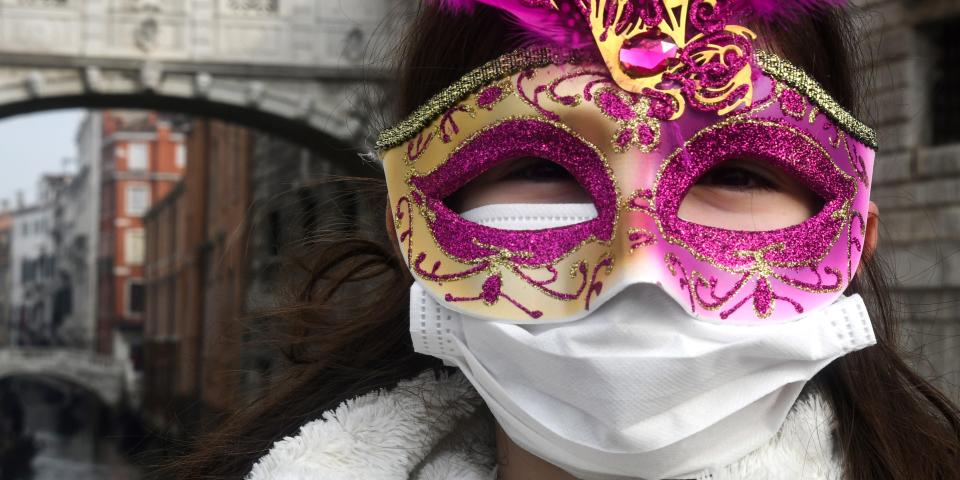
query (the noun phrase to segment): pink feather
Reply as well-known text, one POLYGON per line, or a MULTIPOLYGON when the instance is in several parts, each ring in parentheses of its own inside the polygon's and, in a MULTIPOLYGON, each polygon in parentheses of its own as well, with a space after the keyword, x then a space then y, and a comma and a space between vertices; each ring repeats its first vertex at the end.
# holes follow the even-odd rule
POLYGON ((463 12, 472 12, 473 8, 477 4, 477 0, 435 0, 435 3, 441 8, 439 9, 456 13, 463 12))
MULTIPOLYGON (((575 48, 587 46, 593 42, 587 20, 579 10, 582 0, 555 0, 560 9, 553 8, 551 0, 430 0, 442 9, 456 13, 471 13, 477 4, 484 4, 509 13, 525 45, 552 44, 575 48)), ((728 0, 730 7, 737 12, 738 23, 750 18, 755 18, 765 23, 776 24, 789 24, 807 15, 814 14, 819 10, 846 5, 847 0, 728 0)), ((618 0, 601 0, 604 4, 618 0)))
POLYGON ((550 0, 434 0, 442 9, 456 13, 471 13, 477 4, 484 4, 510 14, 511 19, 515 24, 525 46, 551 44, 574 48, 584 47, 593 43, 588 24, 579 11, 572 6, 572 2, 561 0, 556 3, 564 8, 554 9, 550 0))

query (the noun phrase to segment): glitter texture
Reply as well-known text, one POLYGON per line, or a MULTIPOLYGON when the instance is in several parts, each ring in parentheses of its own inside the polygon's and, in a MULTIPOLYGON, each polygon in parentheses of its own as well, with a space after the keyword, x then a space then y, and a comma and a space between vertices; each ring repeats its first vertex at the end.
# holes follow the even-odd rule
POLYGON ((732 269, 751 264, 754 258, 743 253, 757 251, 772 244, 782 244, 783 248, 769 251, 764 258, 772 264, 786 266, 800 265, 820 257, 832 246, 839 231, 847 219, 837 213, 855 194, 856 186, 852 178, 837 170, 828 154, 814 140, 794 129, 771 122, 758 123, 746 122, 726 125, 704 131, 665 164, 656 194, 655 207, 665 234, 671 243, 682 243, 724 267, 732 269), (801 181, 826 201, 824 208, 812 218, 802 224, 774 231, 739 231, 703 226, 680 219, 677 214, 684 196, 701 175, 717 164, 731 158, 760 158, 775 164, 801 181))
MULTIPOLYGON (((834 301, 851 281, 863 252, 874 152, 832 109, 829 98, 806 95, 810 90, 755 69, 748 96, 728 92, 700 99, 711 104, 702 108, 657 89, 640 94, 623 90, 596 62, 559 63, 544 67, 517 68, 514 73, 476 85, 472 93, 445 107, 383 155, 397 236, 409 267, 418 282, 452 308, 483 318, 522 322, 548 322, 578 319, 632 283, 657 283, 692 314, 706 321, 744 324, 789 321, 834 301), (545 158, 563 166, 591 197, 598 215, 579 223, 523 230, 469 222, 443 204, 445 198, 500 162, 525 157, 545 158), (824 200, 822 210, 800 224, 772 231, 743 231, 698 225, 679 218, 677 212, 688 190, 712 167, 732 158, 752 158, 791 175, 824 200)), ((702 82, 719 84, 736 77, 737 62, 747 61, 735 55, 716 67, 717 60, 698 63, 702 82)), ((704 9, 704 26, 711 21, 704 9)))
POLYGON ((410 139, 445 112, 482 86, 524 70, 555 64, 578 63, 586 59, 590 59, 591 55, 578 50, 562 51, 546 48, 535 48, 531 49, 520 49, 501 56, 471 71, 433 97, 397 125, 382 132, 377 140, 375 148, 379 150, 385 150, 398 145, 410 139))
POLYGON ((758 62, 766 73, 795 89, 810 100, 842 128, 867 146, 875 150, 879 147, 876 132, 858 120, 827 93, 821 85, 800 68, 781 58, 769 52, 757 51, 756 56, 758 62))
MULTIPOLYGON (((557 51, 547 48, 533 49, 520 49, 500 57, 472 71, 436 95, 405 119, 393 127, 385 130, 380 135, 374 147, 380 152, 397 146, 413 138, 441 115, 459 102, 485 85, 519 72, 552 64, 557 65, 588 63, 596 59, 595 55, 582 51, 557 51)), ((786 83, 807 97, 843 129, 872 149, 878 148, 876 132, 858 120, 838 103, 814 80, 798 67, 772 53, 754 50, 754 57, 764 72, 779 81, 786 83)), ((650 117, 663 120, 674 118, 680 111, 675 98, 665 92, 648 88, 642 91, 651 101, 650 117)))
POLYGON ((438 169, 425 176, 412 176, 409 182, 426 197, 425 204, 435 215, 431 225, 432 234, 440 247, 451 256, 465 262, 474 263, 480 260, 498 256, 522 266, 537 266, 551 264, 587 239, 611 240, 618 205, 616 190, 605 167, 600 152, 560 127, 537 119, 510 119, 487 128, 466 142, 438 169), (581 184, 594 201, 598 215, 592 220, 568 226, 535 231, 508 231, 484 226, 465 220, 443 204, 443 200, 478 175, 500 162, 523 157, 550 158, 568 170, 581 184))

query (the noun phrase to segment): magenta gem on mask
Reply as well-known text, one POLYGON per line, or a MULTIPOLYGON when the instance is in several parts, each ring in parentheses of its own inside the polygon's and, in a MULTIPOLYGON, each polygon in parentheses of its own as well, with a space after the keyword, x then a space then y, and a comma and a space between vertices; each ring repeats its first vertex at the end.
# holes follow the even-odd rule
POLYGON ((667 68, 671 60, 677 56, 678 46, 670 37, 657 30, 650 30, 630 39, 624 44, 619 53, 619 60, 624 71, 633 78, 649 77, 662 72, 667 68))

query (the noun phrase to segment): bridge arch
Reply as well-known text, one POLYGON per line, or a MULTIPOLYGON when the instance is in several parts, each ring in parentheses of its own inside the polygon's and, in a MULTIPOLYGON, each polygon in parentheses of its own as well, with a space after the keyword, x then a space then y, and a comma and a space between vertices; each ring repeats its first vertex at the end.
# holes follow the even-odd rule
POLYGON ((113 357, 95 354, 87 351, 37 348, 0 348, 0 380, 12 377, 38 377, 55 379, 78 386, 93 393, 104 403, 112 407, 118 406, 130 386, 127 364, 113 357))
POLYGON ((357 146, 366 143, 370 113, 378 110, 382 89, 389 80, 384 69, 362 63, 368 45, 386 45, 396 30, 391 22, 414 3, 385 0, 173 0, 0 0, 0 117, 60 108, 135 108, 168 111, 218 118, 256 128, 321 152, 349 173, 368 170, 356 158, 357 146))

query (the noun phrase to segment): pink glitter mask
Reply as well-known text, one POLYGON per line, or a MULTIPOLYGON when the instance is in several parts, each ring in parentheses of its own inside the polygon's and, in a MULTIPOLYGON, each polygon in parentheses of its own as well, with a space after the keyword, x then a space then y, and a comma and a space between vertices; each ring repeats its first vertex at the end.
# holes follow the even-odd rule
MULTIPOLYGON (((686 92, 682 98, 629 92, 619 87, 601 60, 579 52, 533 54, 528 51, 513 58, 541 58, 501 68, 503 75, 453 100, 437 115, 423 119, 426 126, 397 142, 397 132, 386 131, 380 142, 398 239, 409 267, 422 287, 450 308, 477 317, 516 322, 568 321, 580 318, 628 286, 637 283, 657 283, 693 315, 708 321, 742 323, 789 321, 834 301, 851 281, 862 255, 874 155, 872 133, 842 110, 800 71, 770 54, 753 58, 749 102, 739 95, 731 105, 702 104, 703 92, 686 92), (445 206, 442 200, 494 165, 522 157, 546 158, 566 168, 594 201, 597 217, 577 224, 536 230, 504 230, 470 222, 445 206), (769 163, 793 175, 825 201, 823 209, 801 224, 773 231, 741 231, 697 225, 677 216, 681 201, 701 176, 719 163, 733 158, 751 158, 769 163)), ((458 94, 449 90, 438 99, 458 94)))

